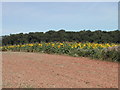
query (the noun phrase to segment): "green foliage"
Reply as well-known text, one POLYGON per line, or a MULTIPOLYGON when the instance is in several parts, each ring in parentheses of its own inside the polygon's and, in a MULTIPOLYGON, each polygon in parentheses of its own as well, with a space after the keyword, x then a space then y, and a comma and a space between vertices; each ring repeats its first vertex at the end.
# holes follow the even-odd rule
POLYGON ((89 43, 68 43, 70 42, 66 43, 56 43, 50 42, 52 43, 40 43, 30 44, 18 45, 4 46, 2 47, 2 51, 15 51, 30 52, 38 52, 52 54, 63 54, 72 56, 77 57, 91 57, 91 58, 104 60, 116 62, 120 62, 120 48, 119 44, 117 47, 116 45, 118 44, 113 44, 111 45, 107 43, 107 44, 103 44, 89 43), (106 48, 108 44, 109 47, 110 46, 111 47, 106 48), (93 47, 90 47, 91 46, 93 47), (103 47, 105 48, 102 48, 103 47))
POLYGON ((103 51, 101 54, 101 59, 106 60, 118 62, 120 62, 120 51, 110 50, 112 51, 103 51))
POLYGON ((31 32, 27 34, 20 33, 18 34, 11 34, 7 36, 2 36, 2 44, 3 46, 6 45, 24 44, 27 43, 33 43, 48 42, 67 42, 65 41, 72 42, 89 42, 104 43, 120 43, 120 32, 119 30, 113 31, 103 31, 99 30, 97 31, 89 31, 91 30, 86 31, 72 32, 63 30, 55 31, 51 30, 45 33, 41 32, 31 32))

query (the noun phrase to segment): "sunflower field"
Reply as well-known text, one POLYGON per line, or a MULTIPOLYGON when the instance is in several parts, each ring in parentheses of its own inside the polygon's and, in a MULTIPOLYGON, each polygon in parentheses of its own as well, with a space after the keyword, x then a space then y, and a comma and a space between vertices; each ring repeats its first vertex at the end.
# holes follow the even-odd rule
POLYGON ((96 59, 105 60, 117 62, 120 62, 120 50, 120 44, 108 43, 102 44, 96 43, 92 43, 86 42, 88 43, 84 43, 78 42, 80 43, 72 42, 62 42, 64 43, 56 42, 52 42, 48 43, 42 42, 44 43, 32 43, 28 44, 14 45, 3 46, 1 47, 0 48, 1 51, 14 51, 29 52, 38 52, 42 53, 55 54, 63 54, 77 57, 81 56, 82 57, 90 57, 96 59), (119 49, 119 50, 112 49, 113 50, 109 49, 111 50, 108 49, 112 47, 119 47, 118 49, 119 49))

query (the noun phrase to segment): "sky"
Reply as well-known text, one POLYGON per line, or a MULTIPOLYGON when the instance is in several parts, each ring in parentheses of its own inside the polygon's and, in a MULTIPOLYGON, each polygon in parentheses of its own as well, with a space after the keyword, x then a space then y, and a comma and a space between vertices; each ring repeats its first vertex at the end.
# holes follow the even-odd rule
POLYGON ((67 31, 71 31, 90 30, 94 31, 97 30, 105 30, 103 31, 117 30, 118 28, 118 3, 116 2, 3 2, 2 5, 2 35, 6 35, 15 33, 19 33, 38 32, 45 32, 50 30, 54 30, 57 31, 61 29, 63 29, 67 31))

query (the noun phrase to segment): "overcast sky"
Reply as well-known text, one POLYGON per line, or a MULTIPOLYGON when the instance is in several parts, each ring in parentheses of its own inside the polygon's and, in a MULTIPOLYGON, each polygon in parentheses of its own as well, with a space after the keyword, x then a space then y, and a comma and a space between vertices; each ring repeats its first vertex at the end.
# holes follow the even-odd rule
POLYGON ((49 30, 57 30, 64 29, 68 31, 72 31, 89 30, 107 30, 105 31, 113 30, 117 30, 118 28, 118 3, 116 2, 74 2, 8 2, 4 2, 2 5, 2 23, 3 29, 2 27, 3 33, 3 35, 13 33, 19 33, 24 32, 22 33, 29 32, 45 32, 49 30))

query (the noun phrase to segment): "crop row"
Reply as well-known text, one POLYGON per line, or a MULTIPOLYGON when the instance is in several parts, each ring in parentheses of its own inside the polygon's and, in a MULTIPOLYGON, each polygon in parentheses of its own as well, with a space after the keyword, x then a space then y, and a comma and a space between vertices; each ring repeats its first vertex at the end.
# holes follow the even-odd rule
POLYGON ((74 56, 79 56, 88 57, 104 60, 115 61, 119 62, 120 60, 120 51, 118 50, 108 50, 108 48, 113 47, 119 46, 119 44, 113 44, 115 43, 110 44, 108 43, 104 44, 92 43, 76 43, 70 42, 58 43, 60 42, 55 43, 51 42, 52 43, 34 43, 28 44, 18 45, 14 45, 4 46, 0 47, 1 50, 4 51, 17 51, 32 52, 39 52, 53 54, 53 53, 60 54, 64 54, 74 56))

